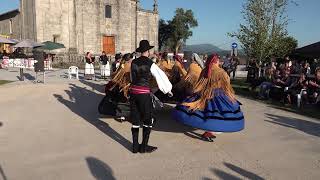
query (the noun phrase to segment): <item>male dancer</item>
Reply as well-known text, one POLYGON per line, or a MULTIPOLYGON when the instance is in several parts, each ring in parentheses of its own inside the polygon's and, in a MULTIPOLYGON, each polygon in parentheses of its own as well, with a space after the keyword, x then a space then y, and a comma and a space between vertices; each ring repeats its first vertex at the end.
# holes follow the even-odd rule
POLYGON ((141 53, 141 57, 138 58, 132 61, 131 68, 131 75, 130 98, 130 106, 132 125, 133 149, 133 153, 141 152, 139 153, 150 153, 156 150, 158 148, 148 145, 149 138, 153 124, 154 120, 152 116, 153 107, 152 102, 150 82, 152 75, 156 80, 159 88, 164 94, 168 94, 172 96, 171 89, 172 91, 172 86, 168 78, 162 70, 149 58, 150 54, 149 50, 155 46, 151 46, 147 40, 141 40, 139 46, 136 51, 137 52, 141 53), (140 146, 138 140, 139 134, 139 129, 142 125, 143 129, 143 140, 140 146))

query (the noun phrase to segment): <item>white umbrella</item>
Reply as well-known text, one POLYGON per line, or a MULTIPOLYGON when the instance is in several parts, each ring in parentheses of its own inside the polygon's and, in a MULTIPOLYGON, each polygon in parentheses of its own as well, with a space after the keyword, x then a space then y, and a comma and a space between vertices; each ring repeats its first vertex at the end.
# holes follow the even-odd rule
POLYGON ((9 44, 15 44, 15 42, 8 39, 0 36, 0 43, 9 44))
POLYGON ((45 44, 38 43, 28 39, 26 40, 24 40, 20 42, 13 46, 13 47, 18 48, 18 47, 25 48, 31 48, 43 46, 45 44))

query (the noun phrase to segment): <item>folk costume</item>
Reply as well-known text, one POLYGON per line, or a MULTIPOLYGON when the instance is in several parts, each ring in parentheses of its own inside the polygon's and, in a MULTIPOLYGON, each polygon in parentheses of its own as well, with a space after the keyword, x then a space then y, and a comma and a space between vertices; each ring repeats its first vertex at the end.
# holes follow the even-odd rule
POLYGON ((124 62, 119 68, 117 72, 112 79, 106 86, 105 90, 106 94, 105 98, 102 101, 99 106, 99 111, 101 114, 118 117, 122 120, 130 116, 129 97, 130 78, 131 62, 132 58, 131 54, 125 54, 123 57, 124 62))
POLYGON ((174 86, 180 81, 187 75, 187 71, 185 70, 184 65, 183 58, 181 56, 177 55, 174 56, 175 63, 173 68, 172 77, 173 75, 172 82, 174 85, 174 86))
POLYGON ((156 79, 159 89, 165 94, 171 94, 172 86, 167 76, 152 60, 145 56, 149 50, 155 46, 150 46, 148 40, 141 40, 139 47, 136 51, 142 53, 142 56, 132 61, 131 68, 131 74, 130 97, 130 108, 131 114, 130 118, 132 122, 132 126, 133 148, 133 153, 141 152, 139 153, 152 152, 158 148, 148 145, 149 138, 153 124, 154 120, 152 116, 153 107, 152 102, 151 89, 150 84, 150 80, 152 76, 156 79), (139 128, 143 126, 143 139, 141 145, 138 144, 139 128))
POLYGON ((110 66, 109 59, 105 53, 106 52, 102 52, 102 55, 100 57, 100 73, 102 78, 106 78, 106 77, 111 75, 111 71, 110 73, 111 69, 110 66))
POLYGON ((158 65, 162 71, 164 71, 167 77, 169 78, 170 82, 172 82, 172 76, 173 72, 174 62, 172 62, 168 57, 168 55, 165 51, 162 56, 162 58, 158 63, 158 65))
POLYGON ((93 78, 95 73, 94 70, 94 66, 93 64, 95 60, 94 57, 92 57, 91 53, 87 52, 85 59, 86 62, 85 67, 85 78, 87 79, 91 79, 93 78))
POLYGON ((226 72, 218 66, 219 58, 217 55, 211 55, 206 62, 206 68, 202 72, 200 78, 195 87, 193 95, 185 99, 183 103, 177 105, 173 113, 173 118, 182 123, 196 128, 208 131, 204 134, 204 137, 211 133, 209 131, 220 132, 234 132, 241 131, 244 127, 244 117, 240 107, 241 104, 235 99, 235 95, 230 83, 230 79, 226 72))
POLYGON ((201 72, 204 67, 204 64, 202 59, 195 53, 193 53, 192 56, 192 62, 189 67, 187 74, 176 86, 176 89, 179 93, 183 99, 187 96, 193 95, 192 94, 193 90, 197 83, 200 76, 201 72))

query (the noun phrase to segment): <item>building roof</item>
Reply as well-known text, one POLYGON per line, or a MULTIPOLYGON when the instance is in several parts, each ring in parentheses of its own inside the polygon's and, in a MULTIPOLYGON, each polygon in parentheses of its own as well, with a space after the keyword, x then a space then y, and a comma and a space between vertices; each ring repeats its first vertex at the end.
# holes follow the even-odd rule
POLYGON ((294 53, 300 55, 312 58, 319 58, 320 56, 320 40, 319 42, 311 44, 301 48, 297 49, 296 49, 294 53))
POLYGON ((0 21, 7 19, 12 18, 14 17, 20 13, 19 9, 13 9, 15 10, 8 11, 4 13, 0 14, 0 21))

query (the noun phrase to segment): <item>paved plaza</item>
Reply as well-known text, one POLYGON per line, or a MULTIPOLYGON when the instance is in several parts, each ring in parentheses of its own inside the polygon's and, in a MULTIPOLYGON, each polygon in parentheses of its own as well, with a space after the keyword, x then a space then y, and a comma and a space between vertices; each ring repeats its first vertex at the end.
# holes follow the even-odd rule
MULTIPOLYGON (((158 120, 149 143, 160 148, 152 154, 131 154, 131 126, 129 122, 120 122, 108 117, 99 116, 97 109, 98 103, 103 97, 103 86, 107 81, 97 79, 97 81, 69 80, 65 77, 66 70, 56 70, 48 73, 48 79, 46 84, 34 84, 31 79, 24 82, 15 82, 0 86, 0 179, 7 180, 36 180, 40 179, 53 180, 61 179, 72 180, 124 179, 137 180, 178 179, 184 180, 239 179, 320 179, 320 119, 314 119, 280 110, 255 101, 239 97, 246 119, 246 126, 244 131, 231 134, 221 134, 213 143, 201 141, 198 136, 203 132, 182 125, 171 119, 170 114, 173 105, 168 105, 157 113, 158 120)), ((0 79, 6 76, 6 80, 14 79, 13 72, 0 70, 0 79)))

